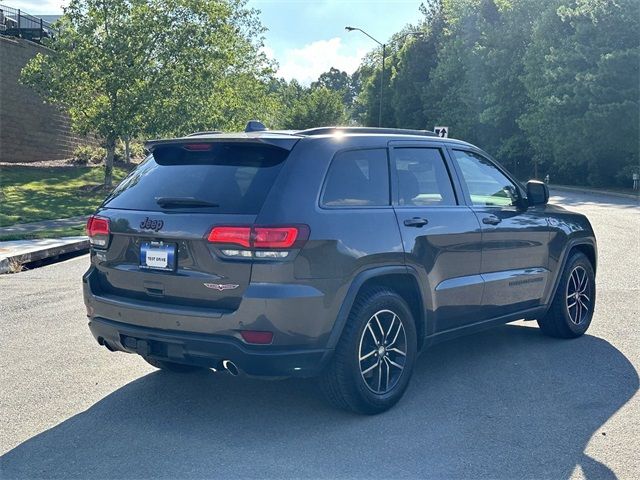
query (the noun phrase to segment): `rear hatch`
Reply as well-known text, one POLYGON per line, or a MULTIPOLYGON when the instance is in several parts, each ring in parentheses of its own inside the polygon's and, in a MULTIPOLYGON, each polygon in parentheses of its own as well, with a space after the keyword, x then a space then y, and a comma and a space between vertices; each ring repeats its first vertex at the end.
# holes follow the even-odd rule
POLYGON ((95 217, 94 228, 100 229, 101 219, 108 229, 103 242, 99 234, 93 236, 93 261, 98 271, 98 287, 103 294, 174 306, 180 305, 228 311, 236 310, 250 281, 252 262, 250 258, 228 259, 208 239, 214 225, 244 226, 253 224, 296 139, 289 137, 266 142, 259 139, 187 139, 153 143, 151 156, 124 180, 105 201, 95 217))

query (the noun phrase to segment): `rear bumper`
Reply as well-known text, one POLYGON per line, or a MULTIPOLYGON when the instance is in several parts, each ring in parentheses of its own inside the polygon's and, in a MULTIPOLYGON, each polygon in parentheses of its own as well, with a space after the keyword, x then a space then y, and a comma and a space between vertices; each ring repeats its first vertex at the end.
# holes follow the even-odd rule
POLYGON ((135 326, 94 316, 89 322, 89 327, 95 339, 101 344, 112 350, 139 354, 143 356, 180 363, 205 367, 218 367, 223 360, 231 360, 245 374, 259 376, 294 376, 307 377, 319 375, 329 359, 332 351, 324 349, 314 350, 310 349, 296 350, 289 348, 266 346, 254 347, 240 344, 237 340, 211 335, 161 330, 135 326))
POLYGON ((320 373, 330 359, 333 349, 326 344, 334 322, 323 306, 325 298, 317 289, 295 285, 253 285, 238 310, 232 312, 211 310, 201 308, 167 305, 115 296, 102 292, 96 279, 96 271, 92 266, 83 278, 83 292, 91 332, 98 342, 113 350, 134 353, 158 359, 207 367, 218 367, 223 360, 231 360, 245 374, 261 376, 314 376, 320 373), (254 345, 245 343, 240 334, 241 330, 274 331, 273 343, 269 345, 254 345))

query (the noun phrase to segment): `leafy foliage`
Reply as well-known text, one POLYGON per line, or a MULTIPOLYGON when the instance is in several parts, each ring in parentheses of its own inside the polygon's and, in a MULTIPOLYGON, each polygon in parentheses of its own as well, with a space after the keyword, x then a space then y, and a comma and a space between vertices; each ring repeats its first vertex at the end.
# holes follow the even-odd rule
POLYGON ((263 119, 270 127, 295 129, 352 123, 377 126, 382 102, 382 126, 428 129, 447 124, 454 136, 478 144, 511 168, 520 177, 551 175, 551 181, 597 185, 625 185, 640 166, 640 69, 640 19, 637 0, 431 0, 421 7, 422 19, 394 34, 386 46, 385 70, 381 69, 382 47, 369 52, 353 76, 332 67, 308 87, 273 77, 274 67, 260 51, 263 29, 254 10, 246 7, 246 0, 72 0, 60 22, 60 34, 50 44, 54 54, 37 56, 23 69, 23 82, 33 86, 49 101, 68 108, 75 130, 101 136, 107 149, 106 184, 110 180, 117 139, 179 135, 201 130, 241 129, 249 118, 263 119))
MULTIPOLYGON (((391 38, 385 72, 383 126, 431 128, 436 125, 449 125, 454 136, 480 145, 501 160, 520 177, 550 175, 552 181, 598 185, 629 184, 630 173, 639 166, 640 22, 636 0, 433 0, 422 8, 423 20, 418 26, 409 26, 391 38), (422 36, 399 43, 406 31, 420 29, 422 36)), ((377 125, 379 103, 380 51, 376 50, 367 56, 356 73, 361 87, 352 110, 355 119, 367 125, 377 125)))
POLYGON ((321 126, 340 125, 346 121, 346 108, 344 102, 346 91, 341 84, 333 84, 331 89, 319 82, 315 82, 311 87, 304 87, 294 80, 288 83, 284 80, 274 81, 272 88, 273 94, 279 107, 276 117, 271 121, 277 128, 292 129, 303 129, 321 126))
POLYGON ((531 140, 539 160, 549 168, 554 168, 560 178, 597 185, 613 184, 620 180, 619 171, 639 163, 639 98, 640 18, 635 0, 619 0, 615 2, 604 2, 597 0, 581 0, 576 2, 552 2, 535 26, 530 47, 524 60, 525 72, 524 80, 531 102, 530 108, 521 118, 521 124, 531 140))
POLYGON ((99 146, 89 145, 78 145, 74 150, 71 160, 72 164, 80 165, 99 164, 104 160, 105 156, 105 150, 99 146))
POLYGON ((262 30, 254 10, 246 8, 244 0, 72 0, 58 24, 60 33, 48 45, 55 51, 49 55, 38 54, 23 70, 23 81, 37 90, 47 101, 63 105, 68 110, 75 130, 84 133, 92 133, 106 140, 107 154, 105 183, 110 184, 115 143, 118 138, 180 134, 200 130, 239 128, 249 116, 258 116, 265 107, 265 79, 271 74, 271 67, 259 50, 262 30))

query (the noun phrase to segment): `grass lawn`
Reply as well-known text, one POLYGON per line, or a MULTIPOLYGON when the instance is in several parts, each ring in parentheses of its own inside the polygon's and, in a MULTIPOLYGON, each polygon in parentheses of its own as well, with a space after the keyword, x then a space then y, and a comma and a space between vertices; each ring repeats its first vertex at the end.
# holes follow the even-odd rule
MULTIPOLYGON (((93 188, 99 186, 103 180, 104 170, 100 167, 0 167, 0 227, 43 220, 56 219, 90 214, 101 202, 107 194, 104 190, 93 188)), ((129 173, 126 168, 114 167, 114 186, 129 173)), ((50 233, 39 232, 35 235, 44 237, 28 237, 33 238, 51 237, 50 233)), ((24 234, 21 238, 27 238, 24 234)))
POLYGON ((83 223, 82 225, 66 227, 65 228, 44 230, 31 233, 26 233, 0 234, 0 242, 18 240, 23 240, 44 239, 86 235, 85 225, 83 223))

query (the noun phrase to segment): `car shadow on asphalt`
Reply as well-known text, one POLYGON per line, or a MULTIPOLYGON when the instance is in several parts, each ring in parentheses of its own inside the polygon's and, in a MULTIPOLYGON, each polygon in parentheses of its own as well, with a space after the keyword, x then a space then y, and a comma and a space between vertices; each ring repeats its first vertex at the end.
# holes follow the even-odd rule
POLYGON ((411 385, 402 401, 391 411, 371 418, 333 410, 322 401, 313 380, 263 381, 207 372, 185 375, 155 372, 133 381, 96 403, 91 408, 22 443, 0 458, 2 478, 149 478, 256 477, 265 478, 303 477, 484 478, 568 478, 578 465, 587 478, 616 478, 609 468, 583 453, 592 435, 605 436, 604 423, 638 391, 638 374, 623 354, 606 341, 589 335, 569 341, 545 338, 538 329, 519 324, 506 326, 434 346, 419 358, 411 385))

